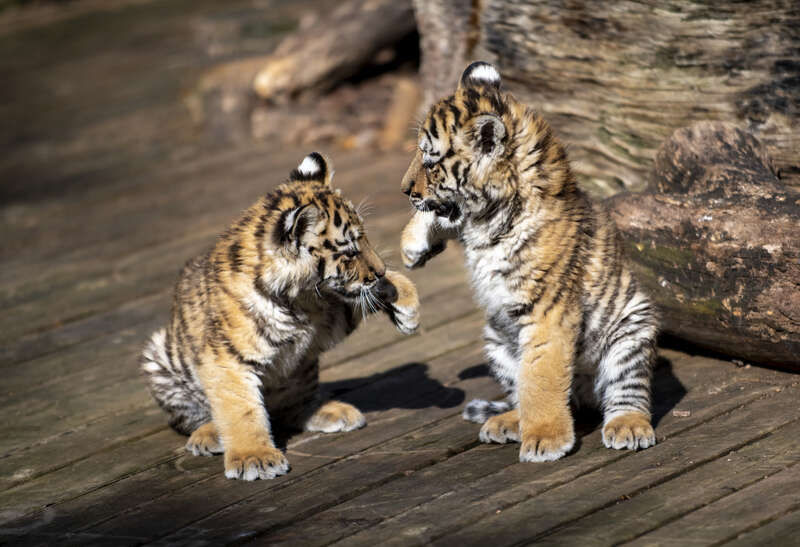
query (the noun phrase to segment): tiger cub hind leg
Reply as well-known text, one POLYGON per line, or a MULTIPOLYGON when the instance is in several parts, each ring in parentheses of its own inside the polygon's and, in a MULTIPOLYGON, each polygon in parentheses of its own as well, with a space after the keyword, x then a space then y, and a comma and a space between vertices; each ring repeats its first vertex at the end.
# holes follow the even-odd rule
POLYGON ((185 446, 186 450, 196 456, 210 456, 216 454, 220 454, 224 452, 223 446, 215 425, 211 422, 207 422, 196 429, 190 436, 185 446))
POLYGON ((603 443, 607 448, 636 450, 650 447, 656 445, 655 433, 650 421, 650 416, 638 411, 632 411, 619 414, 606 421, 602 431, 603 443))
POLYGON ((363 427, 367 424, 363 415, 357 408, 350 404, 338 401, 328 401, 319 407, 311 416, 304 425, 305 431, 316 431, 328 433, 352 431, 363 427))
POLYGON ((498 443, 503 444, 509 442, 520 442, 519 411, 516 409, 490 417, 483 425, 480 431, 479 436, 480 441, 486 443, 498 443))

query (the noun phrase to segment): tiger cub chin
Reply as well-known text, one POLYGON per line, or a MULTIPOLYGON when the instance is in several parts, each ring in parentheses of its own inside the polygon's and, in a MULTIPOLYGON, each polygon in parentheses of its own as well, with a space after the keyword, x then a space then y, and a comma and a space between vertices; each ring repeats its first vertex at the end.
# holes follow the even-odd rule
POLYGON ((472 63, 463 74, 456 92, 435 104, 419 128, 417 153, 401 185, 417 211, 402 236, 403 259, 407 267, 417 267, 442 250, 446 240, 456 238, 462 243, 478 301, 486 308, 485 345, 492 371, 507 393, 506 402, 471 401, 462 413, 465 419, 483 424, 479 435, 481 442, 521 442, 520 461, 558 460, 573 448, 575 437, 569 401, 598 405, 604 413, 603 440, 606 447, 636 449, 656 444, 651 422, 650 386, 658 319, 649 298, 641 292, 625 262, 615 224, 601 205, 592 205, 577 187, 564 150, 545 121, 511 95, 502 92, 499 72, 487 63, 472 63))
POLYGON ((321 400, 318 391, 318 356, 342 340, 356 328, 365 314, 378 309, 385 311, 401 332, 410 334, 418 327, 418 297, 414 285, 403 275, 388 270, 367 239, 362 219, 351 203, 330 187, 332 168, 318 153, 312 153, 290 174, 289 181, 251 206, 218 240, 209 252, 190 261, 183 269, 175 290, 172 317, 167 327, 156 332, 145 348, 142 367, 154 399, 168 414, 171 427, 190 436, 185 448, 197 456, 224 452, 225 477, 246 480, 269 479, 289 471, 288 460, 272 441, 270 418, 311 431, 333 432, 354 430, 365 425, 364 415, 349 403, 321 400))

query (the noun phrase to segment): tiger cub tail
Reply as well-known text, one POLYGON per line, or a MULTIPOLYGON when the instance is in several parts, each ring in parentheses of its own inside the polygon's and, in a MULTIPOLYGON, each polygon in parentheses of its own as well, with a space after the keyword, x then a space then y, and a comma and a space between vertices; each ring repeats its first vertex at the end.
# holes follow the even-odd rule
POLYGON ((493 416, 505 413, 512 409, 512 405, 505 401, 489 401, 481 399, 474 399, 465 406, 462 415, 463 419, 469 421, 480 424, 484 423, 493 416))
POLYGON ((152 335, 144 350, 141 363, 141 369, 145 376, 151 393, 159 405, 169 416, 169 425, 180 433, 188 435, 205 423, 211 420, 210 406, 200 384, 186 368, 174 365, 169 356, 166 329, 160 329, 152 335))

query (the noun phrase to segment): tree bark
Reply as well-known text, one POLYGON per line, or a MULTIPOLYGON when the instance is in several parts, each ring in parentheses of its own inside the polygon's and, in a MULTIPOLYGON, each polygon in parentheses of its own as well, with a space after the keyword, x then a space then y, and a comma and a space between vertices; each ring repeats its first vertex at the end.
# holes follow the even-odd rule
POLYGON ((504 78, 506 88, 542 113, 568 145, 571 160, 584 188, 605 197, 622 190, 642 190, 658 146, 676 129, 704 120, 728 121, 746 128, 762 140, 780 170, 785 183, 800 189, 800 60, 800 12, 795 1, 763 0, 741 3, 710 3, 685 0, 608 2, 492 0, 414 0, 421 40, 423 86, 428 103, 453 91, 461 71, 473 59, 495 63, 504 78))
POLYGON ((705 122, 675 132, 658 152, 652 176, 653 192, 637 194, 619 194, 608 201, 636 273, 662 310, 663 331, 701 346, 745 360, 800 370, 800 194, 782 185, 763 146, 752 135, 729 124, 705 122))

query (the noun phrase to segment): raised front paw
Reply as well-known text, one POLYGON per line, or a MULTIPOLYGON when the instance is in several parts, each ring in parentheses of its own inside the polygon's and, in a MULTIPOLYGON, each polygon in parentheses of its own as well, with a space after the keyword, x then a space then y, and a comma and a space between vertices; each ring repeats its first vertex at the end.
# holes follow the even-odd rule
POLYGON ((401 249, 404 266, 410 269, 419 268, 424 266, 428 260, 444 251, 446 247, 445 241, 439 241, 430 246, 415 241, 401 249))
POLYGON ((416 212, 403 230, 401 238, 401 252, 404 265, 408 268, 416 268, 421 267, 432 257, 442 252, 445 248, 445 240, 439 240, 435 237, 436 229, 436 216, 431 212, 416 212))
POLYGON ((364 416, 357 408, 350 404, 338 401, 329 401, 322 405, 309 419, 305 425, 305 431, 318 431, 327 433, 351 431, 363 427, 366 423, 364 416))
POLYGON ((489 417, 480 430, 479 437, 480 441, 486 443, 497 443, 518 442, 520 438, 519 433, 519 414, 516 409, 505 413, 489 417))
POLYGON ((621 449, 644 449, 656 445, 655 434, 648 416, 638 412, 630 412, 613 417, 604 425, 602 433, 604 445, 608 448, 621 449))
POLYGON ((520 462, 540 462, 557 460, 567 454, 574 446, 575 438, 573 424, 570 417, 543 422, 534 422, 521 428, 522 434, 520 457, 520 462))
POLYGON ((230 479, 238 479, 250 481, 257 479, 272 479, 280 475, 286 474, 290 468, 288 461, 282 452, 273 446, 264 443, 257 447, 240 449, 232 448, 226 451, 224 459, 225 476, 230 479))
POLYGON ((397 292, 397 298, 389 306, 388 312, 393 322, 402 333, 409 334, 415 332, 419 325, 419 301, 416 288, 412 282, 402 274, 390 270, 385 273, 387 279, 395 288, 397 292))

